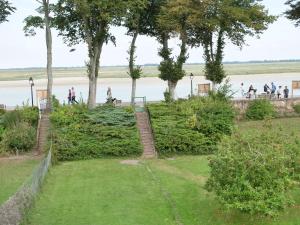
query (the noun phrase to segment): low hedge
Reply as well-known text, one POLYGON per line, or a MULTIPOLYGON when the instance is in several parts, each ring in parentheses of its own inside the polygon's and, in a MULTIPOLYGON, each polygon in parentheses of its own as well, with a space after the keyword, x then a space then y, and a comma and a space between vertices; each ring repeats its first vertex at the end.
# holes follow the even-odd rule
POLYGON ((188 100, 181 100, 168 104, 164 103, 148 105, 153 129, 156 149, 160 155, 186 154, 195 155, 205 155, 214 153, 216 149, 218 141, 221 139, 222 135, 228 134, 230 135, 233 127, 234 113, 233 108, 228 101, 224 101, 213 99, 210 97, 202 98, 195 98, 188 100))
POLYGON ((133 111, 129 108, 99 107, 90 111, 86 107, 78 105, 80 106, 68 106, 58 107, 52 114, 50 118, 53 126, 53 150, 56 159, 60 161, 66 161, 88 159, 108 157, 119 156, 117 157, 130 156, 136 156, 141 155, 142 151, 133 111))

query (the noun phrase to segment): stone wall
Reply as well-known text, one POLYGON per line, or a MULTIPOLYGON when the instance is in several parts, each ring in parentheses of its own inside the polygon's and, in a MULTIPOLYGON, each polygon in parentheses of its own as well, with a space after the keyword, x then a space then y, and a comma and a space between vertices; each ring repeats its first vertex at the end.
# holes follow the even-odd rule
MULTIPOLYGON (((271 102, 275 107, 278 113, 294 113, 293 105, 298 104, 300 104, 300 98, 291 98, 289 99, 274 99, 270 100, 271 102)), ((238 109, 242 115, 243 114, 244 114, 250 102, 254 100, 247 99, 243 99, 241 100, 232 100, 234 107, 238 109)))

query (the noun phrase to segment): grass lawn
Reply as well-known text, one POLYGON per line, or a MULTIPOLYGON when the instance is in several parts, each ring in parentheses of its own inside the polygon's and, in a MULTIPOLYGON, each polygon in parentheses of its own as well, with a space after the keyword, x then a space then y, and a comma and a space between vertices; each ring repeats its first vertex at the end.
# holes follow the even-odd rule
POLYGON ((14 160, 8 160, 0 159, 0 205, 5 202, 8 198, 14 194, 23 183, 31 174, 34 168, 38 165, 39 161, 38 159, 14 160))
MULTIPOLYGON (((167 159, 161 159, 142 161, 137 165, 120 164, 121 160, 115 159, 105 159, 62 163, 52 168, 46 180, 41 193, 38 198, 34 207, 29 213, 24 224, 37 225, 85 225, 89 224, 98 225, 159 225, 170 224, 205 225, 291 225, 300 224, 299 210, 300 206, 300 187, 294 190, 291 194, 295 196, 295 206, 288 209, 275 219, 250 216, 234 211, 226 211, 215 199, 214 195, 205 191, 204 185, 209 173, 208 158, 201 156, 184 156, 167 159)), ((287 131, 292 130, 300 134, 300 118, 286 119, 274 120, 275 127, 280 126, 287 131)), ((253 132, 261 126, 261 122, 242 122, 237 127, 243 132, 253 132)))

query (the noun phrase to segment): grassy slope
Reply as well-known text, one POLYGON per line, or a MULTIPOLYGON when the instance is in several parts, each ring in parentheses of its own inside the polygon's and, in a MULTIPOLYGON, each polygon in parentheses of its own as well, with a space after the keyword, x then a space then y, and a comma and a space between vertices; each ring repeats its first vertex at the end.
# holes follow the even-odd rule
MULTIPOLYGON (((226 71, 228 75, 244 75, 248 74, 285 73, 300 72, 300 62, 278 62, 274 63, 258 63, 230 64, 225 64, 224 66, 226 71)), ((0 70, 0 80, 28 80, 28 73, 35 79, 46 78, 46 73, 45 69, 36 68, 38 69, 18 69, 0 70)), ((129 77, 127 73, 129 69, 125 66, 114 67, 102 67, 100 71, 100 78, 124 78, 129 77)), ((77 77, 86 76, 86 68, 54 68, 54 77, 77 77)), ((193 73, 196 75, 203 75, 204 65, 186 65, 185 67, 187 74, 193 73)), ((146 77, 153 77, 158 76, 157 66, 143 66, 143 75, 146 77)))
POLYGON ((14 194, 26 179, 30 176, 32 172, 34 167, 38 164, 39 160, 0 160, 0 205, 7 200, 10 196, 14 194))
MULTIPOLYGON (((300 224, 299 208, 300 204, 300 188, 294 191, 296 206, 287 210, 275 220, 252 217, 231 211, 226 213, 216 201, 213 195, 207 192, 202 188, 209 173, 207 157, 192 156, 190 157, 180 157, 173 159, 168 159, 151 160, 137 166, 119 164, 119 160, 96 160, 64 163, 53 168, 46 181, 43 191, 36 203, 35 207, 28 216, 28 224, 37 225, 60 225, 99 224, 146 225, 163 224, 220 225, 269 225, 285 225, 300 224)), ((288 132, 292 130, 300 135, 300 118, 275 120, 275 124, 279 125, 288 132)), ((263 123, 259 122, 245 122, 238 125, 238 128, 244 132, 254 132, 263 123)))

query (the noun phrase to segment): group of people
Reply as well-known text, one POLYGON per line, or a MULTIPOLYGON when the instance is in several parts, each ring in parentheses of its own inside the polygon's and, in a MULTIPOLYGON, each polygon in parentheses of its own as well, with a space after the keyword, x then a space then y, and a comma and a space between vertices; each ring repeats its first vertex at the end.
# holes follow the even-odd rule
MULTIPOLYGON (((271 81, 271 86, 270 86, 267 84, 264 85, 263 89, 265 94, 269 96, 271 97, 269 98, 273 98, 275 97, 279 99, 283 98, 287 99, 289 96, 289 90, 287 86, 283 89, 282 85, 277 88, 273 81, 272 83, 271 81)), ((257 89, 254 88, 253 85, 250 85, 248 92, 245 92, 244 85, 245 84, 241 83, 241 93, 242 97, 245 97, 250 99, 252 98, 256 98, 257 93, 257 89)))
POLYGON ((68 104, 74 104, 74 103, 78 104, 78 103, 76 99, 76 95, 74 87, 73 86, 70 90, 69 88, 68 99, 68 104))
MULTIPOLYGON (((68 97, 68 102, 69 106, 71 104, 76 104, 74 103, 78 104, 78 101, 76 99, 76 95, 74 87, 73 86, 70 90, 69 88, 68 97)), ((117 99, 112 97, 112 91, 110 87, 108 87, 107 94, 107 102, 105 103, 115 103, 116 100, 117 99)))

